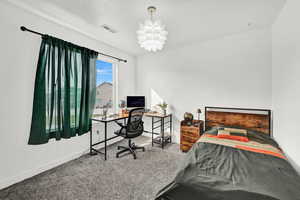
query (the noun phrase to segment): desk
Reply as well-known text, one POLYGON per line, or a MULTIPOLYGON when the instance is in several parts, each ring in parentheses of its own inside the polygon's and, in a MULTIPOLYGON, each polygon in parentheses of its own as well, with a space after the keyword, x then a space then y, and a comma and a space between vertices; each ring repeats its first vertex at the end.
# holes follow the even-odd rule
POLYGON ((91 118, 90 131, 90 155, 96 155, 97 153, 104 154, 104 157, 106 161, 107 159, 107 141, 111 140, 118 137, 117 135, 109 138, 107 138, 107 124, 111 122, 115 122, 120 120, 124 120, 124 124, 126 124, 126 119, 128 118, 128 114, 113 114, 115 115, 111 115, 105 118, 103 117, 95 117, 91 118), (92 137, 93 131, 92 126, 92 122, 94 121, 104 123, 104 140, 98 142, 93 144, 92 137), (100 144, 103 143, 104 143, 104 153, 92 147, 100 144))
MULTIPOLYGON (((107 124, 113 122, 119 121, 120 120, 124 120, 124 124, 126 124, 126 119, 130 116, 127 114, 116 114, 105 117, 107 118, 101 117, 95 117, 91 118, 90 129, 90 155, 96 155, 97 153, 104 154, 104 159, 107 160, 107 141, 108 141, 121 136, 115 136, 108 138, 107 135, 107 124), (104 123, 104 140, 100 141, 96 143, 93 143, 92 137, 93 133, 92 124, 93 121, 97 122, 104 123), (104 143, 104 152, 102 152, 92 147, 104 143)), ((144 116, 153 118, 152 119, 152 128, 151 132, 152 136, 152 147, 154 144, 161 144, 162 149, 166 143, 170 143, 172 142, 172 138, 171 134, 172 130, 172 114, 164 115, 157 113, 152 112, 148 112, 144 114, 144 116), (170 128, 170 134, 169 136, 165 136, 165 125, 168 124, 168 128, 170 128), (160 134, 161 136, 154 138, 154 134, 159 134, 159 133, 155 133, 154 130, 158 128, 160 128, 160 134), (158 123, 158 122, 162 122, 157 127, 153 126, 158 123), (165 122, 165 118, 169 118, 169 121, 165 122), (158 118, 160 120, 154 121, 154 120, 158 118)), ((144 132, 148 132, 150 131, 146 131, 144 132)))
POLYGON ((151 117, 152 119, 152 128, 151 132, 152 138, 152 146, 154 146, 154 144, 158 144, 162 146, 160 147, 163 149, 166 143, 172 143, 172 114, 165 114, 167 115, 157 113, 149 112, 144 114, 147 117, 151 117), (169 127, 170 133, 169 135, 165 135, 165 129, 169 127), (160 133, 158 133, 154 132, 157 128, 158 130, 160 127, 160 133), (161 135, 155 138, 154 139, 154 135, 161 135), (167 121, 165 120, 170 119, 167 121), (156 124, 160 123, 159 124, 159 125, 156 124))

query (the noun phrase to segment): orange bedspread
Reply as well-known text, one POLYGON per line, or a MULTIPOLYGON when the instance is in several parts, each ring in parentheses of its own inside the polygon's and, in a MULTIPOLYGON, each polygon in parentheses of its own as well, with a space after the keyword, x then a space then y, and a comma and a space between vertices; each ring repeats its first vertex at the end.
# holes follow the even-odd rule
POLYGON ((229 139, 219 138, 218 136, 207 134, 202 135, 198 141, 199 142, 210 143, 222 145, 231 147, 244 150, 270 155, 284 159, 286 159, 286 158, 283 152, 279 149, 271 145, 267 144, 263 144, 253 141, 246 142, 229 139))

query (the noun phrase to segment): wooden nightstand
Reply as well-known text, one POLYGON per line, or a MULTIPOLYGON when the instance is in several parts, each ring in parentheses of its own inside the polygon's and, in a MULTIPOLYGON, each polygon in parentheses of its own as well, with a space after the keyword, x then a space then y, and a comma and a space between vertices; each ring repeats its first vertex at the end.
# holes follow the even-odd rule
POLYGON ((204 122, 201 120, 193 120, 193 121, 192 125, 187 125, 187 122, 185 121, 181 121, 181 133, 180 144, 180 148, 183 152, 187 152, 192 146, 200 137, 203 133, 204 122))

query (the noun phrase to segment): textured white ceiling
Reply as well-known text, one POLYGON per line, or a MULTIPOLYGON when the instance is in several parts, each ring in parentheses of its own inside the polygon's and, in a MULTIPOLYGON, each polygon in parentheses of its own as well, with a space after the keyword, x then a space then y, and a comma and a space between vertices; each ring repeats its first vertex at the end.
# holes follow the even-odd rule
POLYGON ((215 38, 256 28, 259 28, 271 25, 277 16, 284 4, 286 0, 14 0, 20 2, 69 24, 91 35, 97 39, 132 54, 137 55, 147 53, 137 45, 136 34, 139 23, 143 22, 145 18, 148 18, 147 7, 153 5, 157 7, 156 17, 162 20, 166 26, 169 36, 164 49, 174 48, 191 43, 215 38), (100 26, 106 24, 119 32, 113 34, 108 32, 100 26))

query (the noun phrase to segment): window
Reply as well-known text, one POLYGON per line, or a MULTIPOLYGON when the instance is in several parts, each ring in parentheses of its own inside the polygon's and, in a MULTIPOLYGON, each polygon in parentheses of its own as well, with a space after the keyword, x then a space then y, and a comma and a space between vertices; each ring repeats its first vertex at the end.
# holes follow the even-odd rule
POLYGON ((117 94, 116 87, 116 83, 115 79, 116 71, 116 67, 113 63, 102 60, 97 60, 96 63, 96 95, 95 110, 95 114, 102 114, 103 110, 103 108, 108 108, 108 113, 115 113, 116 109, 116 92, 117 94))

